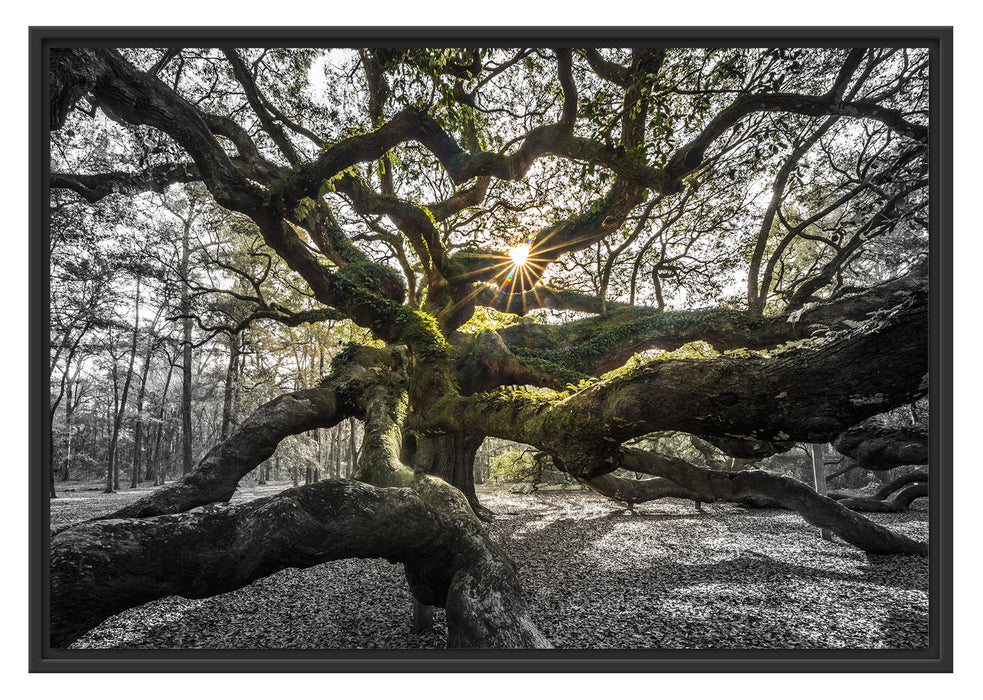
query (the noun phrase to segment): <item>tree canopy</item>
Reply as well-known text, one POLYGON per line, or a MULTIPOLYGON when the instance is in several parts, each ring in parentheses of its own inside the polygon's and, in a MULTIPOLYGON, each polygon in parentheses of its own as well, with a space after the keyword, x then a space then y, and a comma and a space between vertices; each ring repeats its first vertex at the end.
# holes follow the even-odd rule
MULTIPOLYGON (((178 316, 195 317, 199 332, 235 336, 262 318, 300 330, 345 321, 365 333, 333 354, 320 377, 303 379, 226 432, 191 471, 109 518, 68 529, 53 539, 53 645, 67 643, 114 611, 166 594, 207 595, 246 583, 274 569, 347 556, 383 556, 405 564, 411 589, 420 603, 447 606, 451 643, 460 646, 547 646, 524 610, 514 567, 482 531, 471 463, 483 437, 494 436, 533 446, 558 469, 600 492, 632 502, 668 496, 780 504, 869 552, 925 553, 925 544, 887 530, 800 482, 759 470, 716 470, 658 450, 651 434, 670 431, 691 435, 701 449, 739 459, 766 457, 804 443, 875 437, 890 448, 894 433, 865 428, 867 419, 926 397, 928 385, 928 51, 913 48, 633 49, 443 49, 310 49, 276 48, 52 49, 50 64, 51 189, 53 216, 89 218, 65 225, 67 258, 114 268, 99 251, 100 221, 169 210, 182 221, 203 216, 216 236, 160 294, 175 297, 177 278, 208 306, 195 310, 190 296, 178 316), (213 512, 187 511, 230 498, 238 482, 290 436, 355 417, 365 428, 354 479, 307 485, 259 505, 213 512), (252 531, 283 531, 243 559, 252 531), (201 543, 210 537, 226 545, 220 556, 201 543)), ((68 311, 113 303, 95 292, 104 276, 76 270, 53 322, 68 349, 85 321, 68 311)), ((924 451, 891 463, 923 463, 924 451)))

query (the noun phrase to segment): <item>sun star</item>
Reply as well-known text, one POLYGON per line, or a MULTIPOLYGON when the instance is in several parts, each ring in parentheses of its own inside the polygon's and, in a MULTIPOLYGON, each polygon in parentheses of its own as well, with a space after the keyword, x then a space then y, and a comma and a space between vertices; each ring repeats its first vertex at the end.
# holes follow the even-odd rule
POLYGON ((526 264, 530 247, 529 244, 522 244, 511 248, 508 252, 509 257, 512 259, 516 266, 521 267, 526 264))

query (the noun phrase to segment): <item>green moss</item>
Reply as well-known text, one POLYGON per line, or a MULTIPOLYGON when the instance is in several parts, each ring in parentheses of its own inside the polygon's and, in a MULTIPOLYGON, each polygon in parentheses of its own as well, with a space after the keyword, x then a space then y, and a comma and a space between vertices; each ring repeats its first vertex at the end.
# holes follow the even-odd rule
POLYGON ((589 377, 584 373, 568 367, 569 358, 564 351, 542 348, 529 349, 518 346, 508 345, 508 350, 524 363, 541 367, 564 384, 571 384, 579 382, 589 377))
POLYGON ((497 330, 515 325, 522 322, 522 318, 514 314, 504 313, 488 307, 476 306, 471 318, 458 329, 462 332, 468 334, 477 334, 484 331, 497 330))
POLYGON ((375 291, 388 299, 401 303, 405 297, 405 292, 402 279, 396 271, 385 265, 366 261, 367 262, 358 262, 344 266, 337 273, 338 277, 354 285, 375 291))

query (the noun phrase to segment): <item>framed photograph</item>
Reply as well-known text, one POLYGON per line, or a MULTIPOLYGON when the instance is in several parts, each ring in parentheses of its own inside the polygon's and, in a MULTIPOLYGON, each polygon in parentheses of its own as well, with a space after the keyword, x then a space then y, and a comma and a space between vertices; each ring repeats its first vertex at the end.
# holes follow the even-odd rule
POLYGON ((31 671, 781 671, 947 672, 952 670, 951 303, 952 28, 47 28, 31 29, 31 671))

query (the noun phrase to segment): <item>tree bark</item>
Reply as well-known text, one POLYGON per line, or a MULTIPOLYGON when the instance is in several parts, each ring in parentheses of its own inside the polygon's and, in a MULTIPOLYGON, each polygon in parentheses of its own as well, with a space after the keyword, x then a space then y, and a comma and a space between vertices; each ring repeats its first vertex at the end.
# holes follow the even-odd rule
POLYGON ((403 456, 415 471, 438 477, 461 491, 476 514, 483 515, 487 510, 480 505, 475 491, 474 480, 474 466, 475 456, 485 438, 477 436, 451 433, 442 435, 416 435, 409 439, 409 452, 403 456))
POLYGON ((917 427, 899 428, 888 428, 878 423, 876 419, 870 419, 848 429, 835 438, 833 445, 838 452, 856 460, 860 467, 874 471, 886 471, 902 465, 928 463, 928 434, 926 430, 917 427))
POLYGON ((664 478, 658 477, 650 479, 624 479, 608 473, 589 480, 580 478, 576 479, 581 483, 604 496, 624 502, 631 508, 636 504, 664 498, 676 498, 700 501, 706 496, 703 492, 690 489, 664 478))

